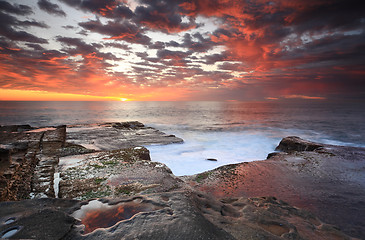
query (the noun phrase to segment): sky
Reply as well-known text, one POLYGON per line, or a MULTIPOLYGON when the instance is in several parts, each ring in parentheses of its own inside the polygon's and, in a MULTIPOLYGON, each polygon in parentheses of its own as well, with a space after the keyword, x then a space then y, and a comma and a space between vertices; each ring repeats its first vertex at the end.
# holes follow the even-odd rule
POLYGON ((359 0, 68 0, 0 0, 0 100, 81 100, 158 101, 216 100, 237 101, 270 101, 300 99, 320 101, 327 100, 348 100, 363 101, 365 97, 365 1, 359 0))

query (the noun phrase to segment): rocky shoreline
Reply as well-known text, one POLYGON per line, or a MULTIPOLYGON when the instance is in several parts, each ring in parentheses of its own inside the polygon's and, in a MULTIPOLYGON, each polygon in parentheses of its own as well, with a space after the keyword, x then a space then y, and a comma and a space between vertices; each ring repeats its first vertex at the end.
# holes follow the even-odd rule
POLYGON ((35 128, 28 125, 0 126, 0 205, 0 238, 29 239, 365 239, 365 149, 328 145, 306 141, 296 137, 287 137, 281 141, 275 153, 270 154, 266 160, 225 166, 192 176, 176 177, 165 164, 151 161, 147 147, 151 144, 183 143, 183 139, 166 134, 137 122, 123 122, 35 128))

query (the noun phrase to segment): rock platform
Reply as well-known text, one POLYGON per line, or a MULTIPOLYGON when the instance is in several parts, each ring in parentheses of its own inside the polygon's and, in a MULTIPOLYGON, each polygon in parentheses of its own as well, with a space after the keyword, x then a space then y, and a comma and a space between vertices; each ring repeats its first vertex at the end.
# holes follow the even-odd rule
POLYGON ((10 126, 0 126, 0 230, 0 238, 29 239, 364 239, 365 193, 365 149, 333 146, 310 142, 296 137, 284 138, 277 149, 281 151, 270 154, 267 160, 229 165, 192 176, 177 177, 162 163, 152 162, 147 148, 149 144, 163 144, 182 143, 182 139, 145 126, 138 122, 127 122, 34 128, 28 125, 10 126))
POLYGON ((287 137, 282 140, 276 149, 282 151, 269 154, 267 160, 223 166, 219 168, 193 176, 189 176, 185 179, 194 189, 214 196, 219 199, 244 197, 248 198, 260 196, 274 196, 292 205, 311 212, 327 223, 333 224, 347 234, 365 239, 365 149, 360 148, 337 146, 315 143, 295 137, 287 137))

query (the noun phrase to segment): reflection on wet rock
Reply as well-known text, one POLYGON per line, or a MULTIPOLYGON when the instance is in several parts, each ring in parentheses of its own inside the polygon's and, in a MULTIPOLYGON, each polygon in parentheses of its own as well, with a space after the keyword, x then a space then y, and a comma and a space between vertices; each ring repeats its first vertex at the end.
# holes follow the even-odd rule
POLYGON ((16 226, 17 227, 13 227, 4 231, 4 232, 0 234, 0 238, 4 239, 9 238, 16 234, 19 231, 20 227, 16 226))
POLYGON ((151 203, 141 202, 141 199, 135 199, 134 201, 126 202, 122 202, 114 205, 110 205, 106 203, 103 203, 97 200, 90 201, 87 205, 82 206, 80 210, 76 211, 73 215, 75 218, 80 219, 82 224, 85 226, 84 230, 84 234, 90 233, 96 229, 103 228, 107 228, 112 226, 121 221, 130 219, 137 214, 143 212, 148 212, 157 210, 162 209, 162 207, 151 203))

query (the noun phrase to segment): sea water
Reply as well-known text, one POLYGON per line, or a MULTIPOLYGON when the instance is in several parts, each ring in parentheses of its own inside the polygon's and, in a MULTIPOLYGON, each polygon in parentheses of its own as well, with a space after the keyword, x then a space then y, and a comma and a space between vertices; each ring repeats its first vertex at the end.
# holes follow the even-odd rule
POLYGON ((161 146, 148 146, 153 161, 164 162, 177 176, 195 174, 227 164, 265 159, 268 153, 272 152, 284 136, 297 136, 310 140, 324 143, 360 147, 365 147, 365 109, 363 104, 331 103, 320 101, 311 101, 291 102, 0 102, 0 125, 19 124, 29 124, 36 127, 66 124, 105 122, 118 121, 139 121, 148 126, 154 127, 169 134, 173 134, 184 139, 184 143, 161 146), (207 161, 209 157, 218 161, 207 161))

